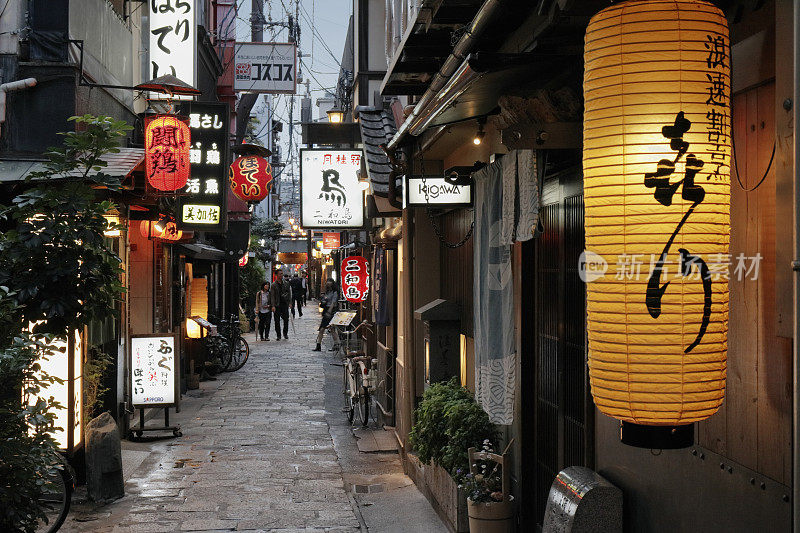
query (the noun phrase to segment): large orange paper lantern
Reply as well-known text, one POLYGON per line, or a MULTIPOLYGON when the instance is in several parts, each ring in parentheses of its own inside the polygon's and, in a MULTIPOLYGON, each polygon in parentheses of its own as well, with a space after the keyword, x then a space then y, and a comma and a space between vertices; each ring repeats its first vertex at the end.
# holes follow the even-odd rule
POLYGON ((175 191, 185 186, 190 175, 190 156, 191 138, 187 119, 175 115, 161 114, 146 118, 145 125, 145 162, 147 179, 151 186, 162 191, 175 191))
POLYGON ((726 376, 728 313, 728 263, 730 192, 730 52, 727 24, 721 10, 706 1, 636 1, 618 3, 593 16, 585 37, 584 120, 583 157, 587 262, 608 269, 590 272, 587 293, 590 383, 595 403, 600 411, 622 421, 622 442, 649 447, 678 447, 692 444, 691 424, 713 415, 723 402, 726 376))
POLYGON ((229 174, 231 189, 237 197, 244 201, 251 202, 258 202, 262 200, 269 194, 273 179, 271 165, 265 158, 255 155, 245 155, 239 157, 231 164, 229 174))

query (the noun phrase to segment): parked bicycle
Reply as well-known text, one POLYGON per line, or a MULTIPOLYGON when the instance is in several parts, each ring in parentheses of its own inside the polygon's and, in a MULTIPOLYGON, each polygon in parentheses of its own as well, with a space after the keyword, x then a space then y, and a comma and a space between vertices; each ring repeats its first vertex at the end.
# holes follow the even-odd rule
POLYGON ((217 328, 217 335, 207 335, 204 340, 208 353, 211 366, 208 372, 214 374, 224 371, 236 371, 243 367, 249 356, 249 346, 247 342, 242 336, 238 316, 232 314, 229 319, 218 320, 216 324, 217 328))
POLYGON ((363 343, 357 332, 368 324, 365 320, 354 329, 349 329, 338 326, 330 326, 338 329, 340 341, 338 355, 342 358, 344 410, 347 414, 348 420, 352 425, 357 416, 363 427, 367 426, 372 411, 374 417, 374 411, 371 407, 377 383, 377 360, 368 356, 363 349, 363 343))
POLYGON ((39 521, 36 533, 54 533, 60 529, 66 519, 70 509, 72 493, 74 488, 74 477, 70 466, 62 455, 57 453, 58 457, 54 464, 42 481, 43 491, 39 501, 45 512, 45 518, 39 521))

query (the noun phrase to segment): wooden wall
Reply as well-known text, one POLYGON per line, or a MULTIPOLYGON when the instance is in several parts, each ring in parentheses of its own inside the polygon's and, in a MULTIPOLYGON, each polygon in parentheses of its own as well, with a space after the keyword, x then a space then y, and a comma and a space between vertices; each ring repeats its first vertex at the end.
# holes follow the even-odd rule
POLYGON ((776 196, 775 170, 773 166, 761 185, 757 186, 769 166, 775 138, 775 84, 771 82, 737 94, 733 100, 733 125, 736 166, 739 172, 739 180, 732 176, 731 185, 730 298, 727 390, 725 402, 718 413, 699 425, 698 443, 717 453, 786 485, 791 485, 791 395, 792 339, 778 336, 776 303, 776 224, 791 224, 791 221, 777 221, 775 216, 776 196), (760 261, 749 259, 744 263, 755 268, 747 275, 737 269, 739 255, 752 259, 760 254, 760 261), (758 273, 753 264, 758 262, 758 273))
MULTIPOLYGON (((471 237, 464 245, 458 248, 451 248, 441 245, 441 265, 440 269, 441 283, 441 297, 459 303, 461 307, 461 332, 468 337, 474 337, 473 320, 473 242, 471 237)), ((439 217, 437 221, 447 241, 453 243, 459 242, 470 229, 473 219, 473 209, 457 209, 439 217)))

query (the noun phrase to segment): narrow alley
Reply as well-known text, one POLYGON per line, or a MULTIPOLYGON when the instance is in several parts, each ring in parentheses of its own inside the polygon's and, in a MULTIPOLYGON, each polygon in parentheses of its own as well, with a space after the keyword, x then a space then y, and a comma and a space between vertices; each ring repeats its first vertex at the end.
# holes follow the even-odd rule
POLYGON ((76 505, 62 531, 75 532, 100 532, 243 531, 306 532, 319 531, 422 532, 446 532, 437 515, 403 471, 397 452, 359 453, 355 434, 341 410, 341 371, 332 354, 311 352, 320 317, 313 302, 309 302, 304 317, 295 319, 289 341, 258 342, 253 334, 245 335, 252 349, 247 363, 239 372, 221 374, 216 381, 207 381, 184 397, 181 412, 172 418, 182 426, 183 437, 123 444, 127 496, 110 504, 98 507, 88 503, 76 505))

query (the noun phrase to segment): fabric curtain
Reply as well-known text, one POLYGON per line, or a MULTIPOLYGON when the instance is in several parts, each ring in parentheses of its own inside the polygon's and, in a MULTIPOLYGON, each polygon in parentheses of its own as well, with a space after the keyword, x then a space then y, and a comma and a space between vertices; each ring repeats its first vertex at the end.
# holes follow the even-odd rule
POLYGON ((511 152, 502 158, 503 213, 502 218, 501 242, 510 245, 515 241, 523 242, 531 239, 538 220, 539 201, 538 173, 536 152, 532 150, 519 150, 511 152))
POLYGON ((516 358, 514 336, 513 295, 513 278, 509 243, 503 242, 504 221, 504 167, 501 161, 496 161, 474 174, 475 209, 474 244, 474 262, 473 305, 475 345, 476 398, 486 412, 493 423, 507 425, 512 423, 514 414, 514 395, 516 376, 516 358))

